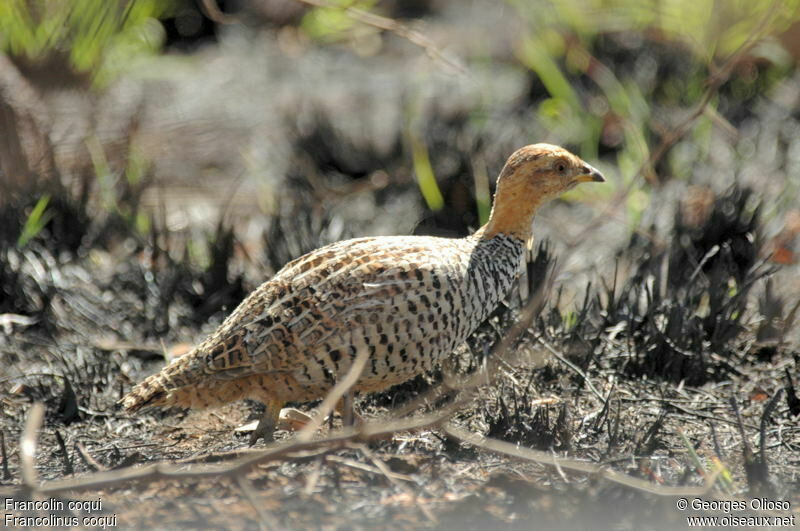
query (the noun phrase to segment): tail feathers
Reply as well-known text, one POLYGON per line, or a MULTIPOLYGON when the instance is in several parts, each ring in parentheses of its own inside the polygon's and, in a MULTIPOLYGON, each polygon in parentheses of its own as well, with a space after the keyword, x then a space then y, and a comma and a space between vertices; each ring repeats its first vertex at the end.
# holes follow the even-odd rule
POLYGON ((198 369, 196 359, 195 350, 174 361, 162 369, 159 373, 153 374, 137 385, 120 401, 125 411, 131 413, 147 408, 179 406, 178 407, 192 407, 191 392, 192 384, 196 380, 195 375, 198 369))
POLYGON ((169 406, 168 399, 169 393, 161 381, 157 377, 161 374, 157 374, 150 377, 141 383, 135 386, 121 401, 122 406, 127 413, 132 413, 147 408, 162 406, 169 406))

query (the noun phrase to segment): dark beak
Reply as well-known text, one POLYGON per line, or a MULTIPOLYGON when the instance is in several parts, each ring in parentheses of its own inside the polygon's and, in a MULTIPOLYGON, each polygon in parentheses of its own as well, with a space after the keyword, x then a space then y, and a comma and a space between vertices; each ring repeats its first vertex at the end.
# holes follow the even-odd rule
POLYGON ((605 182, 605 178, 603 176, 598 170, 590 165, 586 164, 583 169, 584 173, 578 176, 576 180, 579 182, 605 182))

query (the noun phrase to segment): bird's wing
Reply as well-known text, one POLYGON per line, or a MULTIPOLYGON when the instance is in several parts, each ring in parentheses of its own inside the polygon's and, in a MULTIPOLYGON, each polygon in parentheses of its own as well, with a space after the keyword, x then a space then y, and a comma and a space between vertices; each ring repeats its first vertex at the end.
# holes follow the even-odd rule
POLYGON ((447 270, 432 271, 430 250, 426 247, 411 247, 401 240, 396 251, 382 242, 376 245, 374 239, 347 241, 346 256, 342 256, 342 243, 322 248, 288 264, 275 277, 258 288, 240 306, 198 350, 205 353, 205 371, 221 379, 239 378, 253 374, 295 371, 301 367, 305 358, 325 345, 347 343, 349 338, 367 332, 370 315, 391 312, 396 300, 401 299, 406 305, 424 300, 446 280, 447 270))

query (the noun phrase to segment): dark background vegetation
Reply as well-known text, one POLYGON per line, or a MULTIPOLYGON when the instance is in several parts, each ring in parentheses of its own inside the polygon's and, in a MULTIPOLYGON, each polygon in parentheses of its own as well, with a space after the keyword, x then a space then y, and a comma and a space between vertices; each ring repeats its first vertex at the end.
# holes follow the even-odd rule
MULTIPOLYGON (((713 2, 700 0, 414 1, 299 2, 295 0, 64 2, 5 1, 0 14, 0 495, 28 497, 19 442, 33 402, 47 406, 34 463, 42 481, 174 459, 204 459, 246 446, 247 433, 235 429, 257 416, 258 404, 236 404, 216 411, 126 417, 114 403, 138 381, 204 338, 248 293, 291 259, 328 242, 355 236, 410 233, 464 236, 486 221, 496 174, 513 149, 540 140, 564 145, 604 171, 607 184, 582 187, 543 209, 536 221, 537 244, 511 297, 440 370, 359 402, 357 407, 374 423, 393 417, 392 410, 443 384, 454 389, 488 364, 495 374, 449 422, 475 434, 594 463, 662 488, 707 486, 706 499, 787 499, 795 516, 800 510, 800 399, 797 395, 800 358, 798 253, 800 249, 800 1, 713 2), (494 348, 523 314, 526 299, 545 301, 512 348, 494 348)), ((246 474, 247 489, 234 479, 157 480, 61 494, 72 499, 101 498, 124 526, 307 528, 311 527, 578 528, 685 528, 687 514, 675 508, 676 497, 488 452, 433 428, 321 454, 298 454, 254 468, 246 474)), ((457 394, 452 391, 414 412, 436 412, 457 394)))

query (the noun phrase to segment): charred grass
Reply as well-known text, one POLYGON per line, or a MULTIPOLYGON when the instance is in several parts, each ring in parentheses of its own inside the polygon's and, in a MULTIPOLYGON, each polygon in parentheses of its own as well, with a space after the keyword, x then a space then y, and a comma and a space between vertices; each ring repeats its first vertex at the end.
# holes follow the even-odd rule
MULTIPOLYGON (((594 462, 660 486, 702 486, 716 477, 710 496, 761 496, 798 500, 797 353, 788 345, 774 343, 768 360, 756 342, 752 290, 764 285, 771 269, 760 261, 759 210, 745 206, 752 193, 736 187, 714 201, 702 222, 689 226, 678 217, 671 232, 649 239, 636 236, 618 254, 615 277, 591 284, 573 309, 561 302, 558 287, 550 289, 533 323, 510 352, 493 353, 504 358, 493 377, 454 418, 453 423, 485 437, 594 462)), ((45 229, 21 250, 6 238, 1 258, 4 320, 2 398, 3 492, 21 497, 19 441, 30 404, 44 402, 47 416, 38 440, 37 470, 43 479, 65 478, 163 460, 207 457, 245 447, 245 436, 233 430, 248 419, 241 404, 215 412, 129 418, 118 413, 114 403, 136 381, 163 363, 161 345, 201 336, 207 320, 217 321, 244 296, 246 283, 238 272, 235 233, 222 223, 209 239, 210 259, 203 268, 164 244, 179 237, 158 232, 145 239, 128 234, 125 252, 78 248, 45 229), (104 253, 101 265, 91 260, 92 253, 104 253)), ((434 428, 370 443, 367 454, 357 447, 301 454, 251 469, 243 480, 166 480, 128 484, 96 492, 125 525, 253 526, 299 527, 391 525, 406 528, 443 524, 446 528, 528 527, 534 517, 538 526, 658 528, 676 524, 672 501, 633 488, 506 457, 462 443, 434 428), (386 464, 383 472, 370 459, 386 464)), ((434 412, 458 395, 458 382, 486 368, 490 350, 518 318, 524 303, 516 292, 442 370, 361 401, 361 408, 373 422, 390 417, 392 410, 443 384, 450 390, 422 409, 434 412)), ((272 268, 320 244, 332 219, 321 206, 282 210, 267 226, 265 262, 272 268)), ((538 296, 558 259, 546 244, 533 253, 527 267, 528 297, 538 296)))

